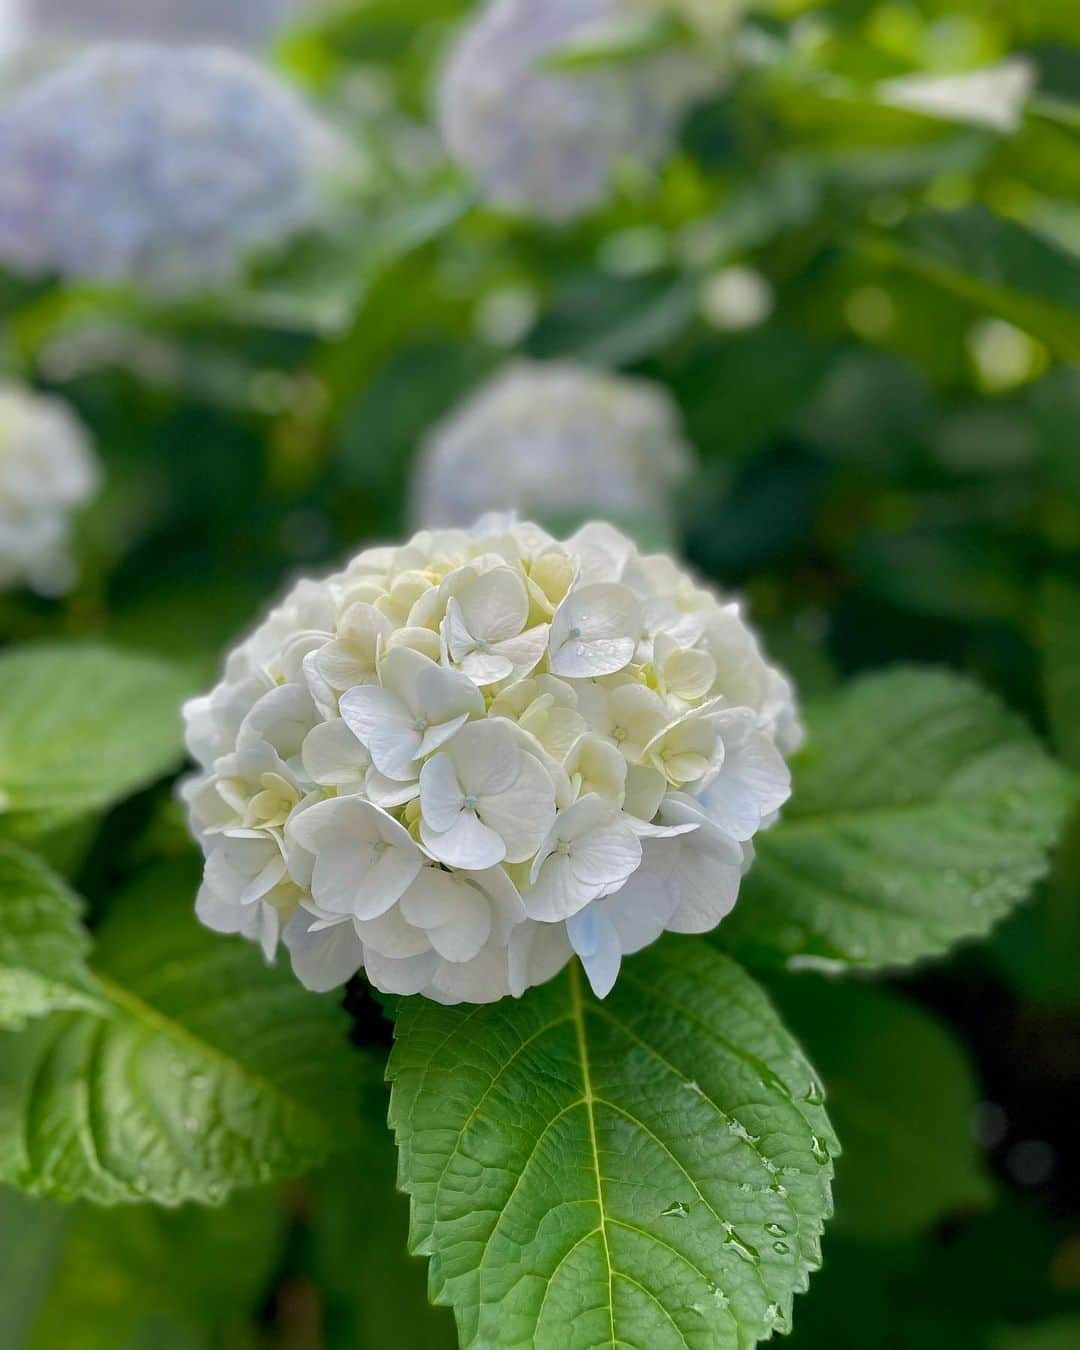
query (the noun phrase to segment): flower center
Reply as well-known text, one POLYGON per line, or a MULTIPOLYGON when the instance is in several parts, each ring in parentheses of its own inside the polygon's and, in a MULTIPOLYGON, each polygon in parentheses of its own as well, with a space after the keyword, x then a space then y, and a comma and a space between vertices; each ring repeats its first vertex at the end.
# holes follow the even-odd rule
POLYGON ((568 635, 570 639, 576 640, 581 638, 581 629, 576 626, 570 628, 568 635))
POLYGON ((489 643, 487 639, 481 638, 475 639, 475 648, 479 651, 484 651, 488 649, 489 643))
POLYGON ((615 741, 621 743, 626 739, 628 734, 626 728, 619 726, 612 729, 612 736, 615 741))
POLYGON ((464 809, 472 810, 476 808, 478 798, 472 794, 466 794, 462 800, 462 805, 464 809))
POLYGON ((414 723, 414 728, 418 733, 423 734, 428 728, 429 724, 427 720, 419 717, 414 723))

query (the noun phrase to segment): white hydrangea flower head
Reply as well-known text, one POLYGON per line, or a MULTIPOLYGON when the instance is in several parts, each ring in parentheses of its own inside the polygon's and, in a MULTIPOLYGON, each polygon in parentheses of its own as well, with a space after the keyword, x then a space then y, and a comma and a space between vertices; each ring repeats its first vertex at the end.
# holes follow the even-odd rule
POLYGON ((122 43, 95 47, 26 86, 0 109, 0 263, 26 275, 55 272, 69 278, 134 282, 158 291, 194 289, 232 279, 250 251, 278 244, 314 219, 318 208, 317 176, 333 150, 332 138, 292 89, 252 59, 227 49, 122 43))
POLYGON ((0 589, 23 584, 43 594, 58 594, 70 588, 77 576, 68 548, 71 519, 75 510, 92 498, 100 482, 99 465, 85 430, 67 406, 55 398, 40 396, 14 384, 0 384, 0 589))
POLYGON ((601 204, 609 193, 614 172, 622 160, 652 165, 663 159, 687 110, 715 86, 716 71, 687 50, 675 50, 573 70, 552 70, 549 64, 562 50, 615 33, 631 17, 623 0, 490 0, 463 32, 444 69, 439 90, 439 114, 444 141, 451 155, 471 172, 488 202, 561 224, 601 204))
POLYGON ((283 937, 297 975, 310 989, 331 990, 362 968, 378 989, 450 1002, 491 1002, 547 980, 577 954, 599 996, 611 989, 623 958, 670 930, 697 934, 713 928, 734 905, 756 832, 770 824, 790 792, 786 757, 801 736, 791 685, 765 658, 738 605, 703 587, 666 555, 644 555, 611 525, 592 523, 565 541, 511 518, 488 518, 472 530, 421 531, 403 546, 364 550, 339 574, 301 583, 228 658, 220 684, 185 706, 188 746, 199 768, 181 789, 207 863, 196 911, 208 927, 258 940, 269 957, 283 937))
POLYGON ((683 435, 676 405, 662 386, 569 363, 516 361, 500 371, 432 430, 418 455, 411 492, 411 513, 417 527, 466 526, 486 512, 512 510, 530 518, 561 523, 602 513, 612 519, 671 527, 673 492, 693 467, 694 455, 683 435))

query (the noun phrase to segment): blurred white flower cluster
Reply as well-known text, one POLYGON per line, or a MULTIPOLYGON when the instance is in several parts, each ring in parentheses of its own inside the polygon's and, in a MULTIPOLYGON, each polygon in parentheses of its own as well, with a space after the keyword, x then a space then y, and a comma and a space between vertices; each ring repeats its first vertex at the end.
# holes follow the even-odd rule
POLYGON ((369 549, 324 582, 304 581, 229 658, 221 684, 185 707, 189 749, 201 767, 183 791, 207 864, 196 912, 214 930, 245 933, 272 954, 282 931, 298 977, 313 989, 335 988, 363 966, 376 988, 449 1002, 495 1001, 551 978, 576 952, 601 997, 613 986, 623 956, 652 943, 663 931, 700 932, 713 928, 733 906, 756 832, 770 821, 790 792, 785 756, 801 736, 791 687, 766 661, 737 604, 723 602, 663 555, 644 556, 610 525, 590 524, 562 543, 534 525, 493 518, 473 531, 420 532, 404 546, 369 549))
POLYGON ((534 214, 556 223, 568 221, 603 202, 611 187, 613 174, 622 161, 653 165, 664 156, 686 111, 716 85, 716 71, 688 50, 668 50, 565 71, 550 68, 561 52, 576 45, 614 40, 631 16, 622 0, 491 0, 463 32, 444 69, 439 94, 441 130, 449 153, 472 172, 487 200, 501 207, 534 214))
POLYGON ((250 250, 279 243, 312 219, 318 206, 315 185, 319 162, 329 147, 328 134, 291 89, 250 58, 222 49, 123 44, 99 46, 23 88, 0 109, 0 263, 26 274, 54 272, 73 278, 134 281, 162 291, 193 288, 231 279, 250 250))
POLYGON ((518 361, 506 367, 433 430, 419 454, 410 500, 416 526, 469 525, 485 512, 513 510, 527 517, 560 522, 600 514, 620 520, 669 526, 673 491, 692 469, 693 455, 681 432, 678 411, 665 389, 650 383, 565 362, 541 363, 518 361))
POLYGON ((84 430, 70 411, 56 399, 35 395, 17 385, 0 384, 0 588, 24 584, 44 594, 58 594, 70 588, 77 575, 67 547, 72 513, 93 495, 99 483, 99 467, 84 430))

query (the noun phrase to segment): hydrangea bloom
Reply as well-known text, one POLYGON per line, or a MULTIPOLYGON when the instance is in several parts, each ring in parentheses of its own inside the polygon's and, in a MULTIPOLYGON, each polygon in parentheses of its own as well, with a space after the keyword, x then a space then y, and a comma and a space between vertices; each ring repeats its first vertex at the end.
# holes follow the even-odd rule
POLYGON ((677 409, 663 387, 565 362, 546 364, 518 361, 498 373, 432 431, 418 457, 412 493, 412 513, 417 526, 468 525, 486 511, 514 510, 531 517, 557 521, 602 512, 610 518, 668 523, 673 489, 692 467, 692 453, 681 432, 677 409))
POLYGON ((225 43, 252 48, 261 46, 298 6, 297 0, 245 0, 224 4, 219 0, 17 0, 17 15, 23 39, 100 40, 106 38, 137 38, 150 40, 225 43))
POLYGON ((0 385, 0 587, 23 584, 48 595, 70 588, 76 574, 67 549, 71 513, 92 496, 99 482, 99 467, 83 428, 67 408, 56 399, 35 395, 15 385, 0 385))
POLYGON ((660 52, 638 60, 572 71, 552 71, 544 63, 574 44, 602 37, 628 18, 624 0, 492 0, 464 31, 444 70, 439 97, 441 127, 448 151, 474 174, 488 200, 502 207, 533 213, 555 222, 567 221, 600 204, 608 193, 613 170, 621 159, 653 164, 663 157, 685 112, 714 85, 714 72, 687 51, 660 52))
POLYGON ((56 271, 68 277, 134 281, 165 290, 211 284, 234 276, 246 251, 279 242, 311 219, 316 207, 313 177, 319 156, 330 142, 300 99, 273 75, 245 56, 222 49, 121 44, 96 47, 20 91, 0 112, 0 263, 29 274, 56 271))
POLYGON ((420 532, 402 547, 368 549, 324 582, 304 581, 228 659, 221 684, 185 707, 189 747, 200 770, 182 789, 207 860, 196 911, 209 927, 258 939, 269 956, 282 933, 298 977, 312 989, 332 989, 363 967, 377 988, 450 1002, 490 1002, 549 979, 576 953, 601 997, 611 988, 623 956, 654 941, 662 931, 703 932, 716 925, 734 904, 756 830, 769 823, 790 791, 784 755, 800 736, 791 688, 764 657, 738 606, 702 589, 666 555, 644 556, 611 526, 592 523, 562 544, 536 526, 492 519, 473 531, 420 532))

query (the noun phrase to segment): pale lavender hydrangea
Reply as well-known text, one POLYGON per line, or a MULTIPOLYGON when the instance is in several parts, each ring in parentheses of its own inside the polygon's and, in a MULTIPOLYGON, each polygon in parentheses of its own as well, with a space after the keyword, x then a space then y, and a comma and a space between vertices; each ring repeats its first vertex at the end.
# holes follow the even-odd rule
POLYGON ((69 278, 137 282, 158 290, 184 289, 229 280, 251 250, 279 243, 312 219, 317 206, 313 172, 326 145, 320 125, 294 92, 269 71, 241 54, 220 49, 123 44, 97 47, 19 91, 0 111, 0 263, 24 274, 58 273, 69 278))
POLYGON ((251 49, 260 47, 304 0, 13 0, 20 38, 25 43, 60 41, 66 42, 128 39, 229 44, 251 49))
POLYGON ((673 490, 692 468, 693 454, 682 433, 677 407, 662 386, 568 362, 517 361, 495 375, 430 432, 418 456, 412 491, 412 516, 417 526, 469 525, 485 512, 513 510, 531 518, 558 522, 598 515, 666 530, 671 524, 673 490))
POLYGON ((445 66, 439 92, 440 123, 449 152, 474 175, 485 197, 494 204, 557 222, 567 221, 600 204, 608 194, 614 171, 622 160, 654 165, 667 152, 686 110, 715 85, 715 71, 685 50, 673 50, 586 69, 551 70, 546 63, 572 45, 601 39, 631 18, 622 0, 491 0, 465 29, 445 66))

